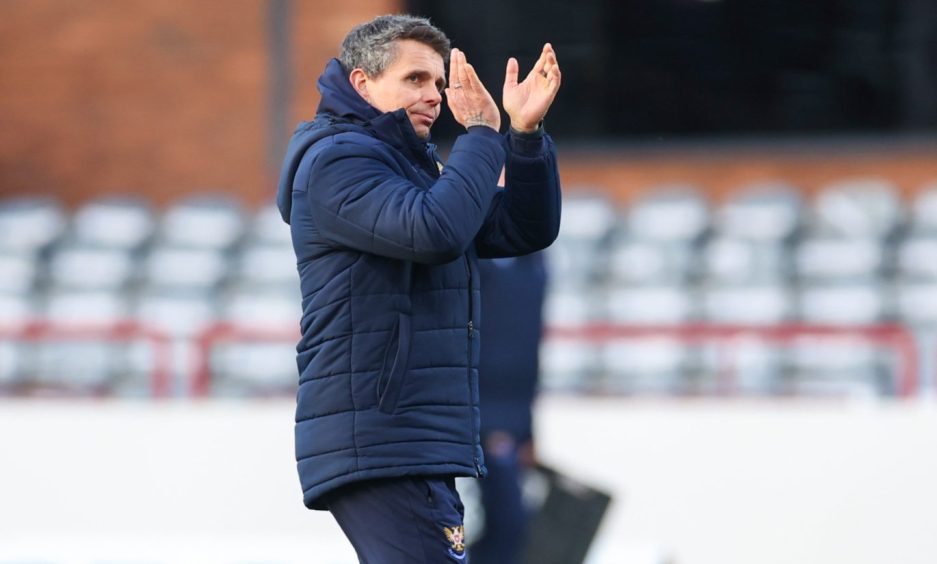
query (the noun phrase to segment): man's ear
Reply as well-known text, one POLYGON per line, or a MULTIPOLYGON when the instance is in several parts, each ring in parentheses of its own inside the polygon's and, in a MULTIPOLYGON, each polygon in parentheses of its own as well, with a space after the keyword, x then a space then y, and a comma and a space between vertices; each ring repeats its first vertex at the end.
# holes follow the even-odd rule
POLYGON ((357 93, 364 99, 370 103, 370 98, 368 94, 367 84, 368 82, 368 77, 364 71, 360 68, 356 68, 349 74, 349 81, 357 93))

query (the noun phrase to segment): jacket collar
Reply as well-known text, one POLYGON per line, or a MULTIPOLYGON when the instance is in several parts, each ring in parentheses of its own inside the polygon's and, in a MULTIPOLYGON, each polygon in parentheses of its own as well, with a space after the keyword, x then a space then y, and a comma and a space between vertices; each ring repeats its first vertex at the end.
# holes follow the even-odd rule
POLYGON ((337 59, 331 59, 320 77, 317 85, 321 98, 317 111, 317 117, 327 117, 331 124, 351 123, 361 126, 372 136, 392 146, 405 155, 408 159, 432 170, 437 170, 434 158, 435 147, 417 136, 411 122, 404 109, 383 113, 372 106, 355 91, 348 79, 348 73, 337 59))

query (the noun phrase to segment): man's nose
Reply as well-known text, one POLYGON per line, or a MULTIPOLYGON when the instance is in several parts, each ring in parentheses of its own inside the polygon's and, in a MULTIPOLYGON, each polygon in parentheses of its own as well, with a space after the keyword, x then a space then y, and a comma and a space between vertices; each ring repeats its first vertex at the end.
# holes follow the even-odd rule
POLYGON ((442 100, 442 93, 435 86, 431 86, 426 89, 426 93, 424 95, 424 101, 434 106, 440 104, 442 100))

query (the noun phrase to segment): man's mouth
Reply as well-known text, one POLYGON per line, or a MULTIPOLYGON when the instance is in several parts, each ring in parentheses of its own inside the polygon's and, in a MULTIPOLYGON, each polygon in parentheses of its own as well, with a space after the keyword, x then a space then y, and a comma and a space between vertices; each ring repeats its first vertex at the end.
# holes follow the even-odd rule
POLYGON ((422 121, 426 123, 426 125, 432 125, 435 120, 435 116, 428 114, 420 112, 413 112, 413 115, 417 117, 419 121, 422 121))

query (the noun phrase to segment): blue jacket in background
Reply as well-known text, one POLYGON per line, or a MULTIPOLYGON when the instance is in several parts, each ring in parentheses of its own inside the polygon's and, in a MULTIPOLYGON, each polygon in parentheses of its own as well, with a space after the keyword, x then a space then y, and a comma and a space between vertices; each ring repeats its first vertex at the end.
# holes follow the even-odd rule
POLYGON ((476 258, 522 255, 541 249, 553 242, 559 229, 560 193, 554 147, 548 136, 526 140, 478 126, 458 138, 443 169, 433 146, 418 138, 404 110, 380 114, 354 91, 340 62, 332 59, 317 83, 322 97, 315 120, 299 125, 288 147, 277 195, 280 212, 291 228, 302 292, 301 339, 296 348, 299 379, 295 432, 296 458, 306 506, 316 509, 327 508, 323 496, 340 486, 360 480, 415 475, 483 475, 485 471, 479 441, 478 377, 480 300, 476 258), (502 166, 506 167, 506 190, 495 187, 502 166))
POLYGON ((545 297, 547 277, 543 253, 534 253, 523 257, 486 260, 479 261, 479 273, 483 290, 481 312, 485 330, 480 350, 479 381, 482 424, 481 429, 482 435, 492 431, 508 432, 520 443, 532 438, 532 406, 538 385, 539 363, 539 347, 543 329, 543 305, 545 297))

